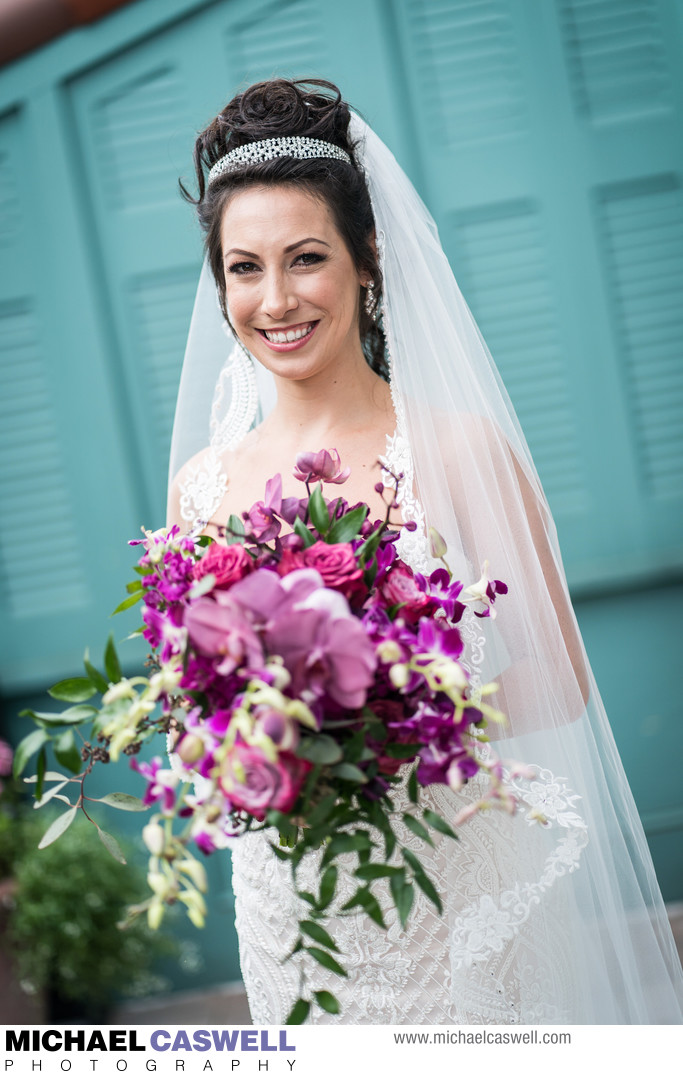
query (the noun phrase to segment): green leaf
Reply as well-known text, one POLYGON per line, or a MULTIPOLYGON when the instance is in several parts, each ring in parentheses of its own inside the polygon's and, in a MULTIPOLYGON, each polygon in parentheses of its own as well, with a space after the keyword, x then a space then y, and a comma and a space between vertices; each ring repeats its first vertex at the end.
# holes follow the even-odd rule
POLYGON ((36 795, 39 800, 43 794, 44 775, 46 771, 47 759, 45 746, 43 745, 38 755, 36 770, 36 795))
POLYGON ((315 947, 308 947, 303 949, 318 961, 321 965, 339 975, 344 977, 348 976, 346 971, 334 958, 329 952, 323 949, 315 947))
POLYGON ((313 940, 320 944, 338 952, 339 949, 332 937, 322 926, 315 922, 308 920, 303 920, 299 922, 300 930, 313 940))
POLYGON ((323 798, 310 813, 307 818, 307 824, 310 828, 314 828, 325 821, 329 816, 335 806, 337 799, 336 791, 323 798))
POLYGON ((137 812, 144 812, 150 808, 140 798, 126 793, 116 792, 107 794, 101 798, 95 800, 119 810, 137 812))
POLYGON ((76 774, 80 773, 82 765, 82 759, 74 735, 73 730, 67 729, 53 744, 53 748, 55 756, 60 763, 72 772, 76 774))
POLYGON ((136 605, 141 599, 143 595, 142 590, 136 592, 123 600, 114 610, 111 614, 112 617, 136 605))
POLYGON ((378 902, 368 887, 362 887, 357 890, 353 897, 352 897, 343 904, 342 910, 349 910, 356 906, 361 906, 372 920, 382 927, 386 929, 386 925, 378 902))
POLYGON ((88 720, 99 712, 95 707, 83 705, 69 707, 61 713, 36 712, 31 710, 24 710, 18 715, 23 716, 29 716, 40 725, 57 726, 80 724, 88 720))
POLYGON ((282 861, 288 862, 292 859, 291 853, 285 851, 281 848, 269 841, 269 845, 272 851, 279 860, 282 861))
POLYGON ((412 906, 414 898, 414 890, 412 884, 406 880, 404 875, 396 874, 390 881, 390 888, 392 897, 398 913, 402 928, 405 928, 412 906))
MULTIPOLYGON (((64 774, 51 771, 47 771, 44 775, 44 782, 52 782, 56 781, 60 782, 65 780, 64 774)), ((37 778, 36 775, 24 778, 23 782, 29 784, 36 783, 37 778)))
POLYGON ((334 865, 329 865, 322 876, 320 884, 320 892, 318 902, 318 907, 322 910, 329 906, 335 895, 338 877, 338 868, 334 865))
POLYGON ((435 906, 440 915, 443 911, 442 903, 437 891, 429 877, 424 873, 421 874, 415 873, 415 881, 425 894, 435 906))
POLYGON ((405 813, 403 815, 403 820, 407 828, 415 835, 426 842, 431 846, 433 846, 433 842, 427 828, 417 819, 412 815, 405 813))
POLYGON ((338 743, 330 736, 323 734, 319 734, 302 738, 296 751, 297 755, 315 764, 324 765, 333 765, 343 757, 342 750, 338 743))
POLYGON ((309 513, 311 521, 321 536, 324 536, 330 525, 330 518, 329 511, 323 496, 320 484, 317 483, 309 499, 309 513))
POLYGON ((324 858, 328 861, 340 854, 357 852, 363 849, 372 847, 371 842, 367 834, 361 833, 338 833, 331 839, 326 848, 324 858))
POLYGON ((336 997, 328 991, 321 990, 314 993, 317 1003, 324 1011, 334 1015, 339 1014, 340 1010, 340 1005, 336 997))
POLYGON ((312 906, 316 908, 318 902, 314 894, 306 890, 297 890, 297 895, 302 899, 312 906))
POLYGON ((267 819, 268 824, 277 828, 281 836, 287 841, 293 840, 293 843, 289 843, 288 846, 294 846, 298 832, 298 826, 293 823, 290 817, 280 811, 274 810, 270 810, 267 814, 267 819))
POLYGON ((332 775, 336 778, 354 783, 367 783, 367 775, 355 765, 345 762, 343 762, 334 766, 331 770, 332 775))
MULTIPOLYGON (((70 782, 63 778, 62 781, 56 784, 52 787, 38 799, 34 803, 34 809, 39 809, 56 796, 62 798, 58 793, 70 782)), ((73 805, 69 801, 69 806, 73 805)))
POLYGON ((108 683, 104 677, 91 663, 89 657, 89 650, 86 649, 84 657, 84 666, 89 678, 98 691, 103 694, 108 690, 108 683))
POLYGON ((85 702, 96 693, 96 689, 89 678, 80 677, 66 679, 59 682, 49 689, 47 693, 52 697, 58 700, 75 703, 85 702))
POLYGON ((314 544, 316 539, 313 533, 309 530, 301 519, 297 517, 294 522, 293 527, 294 531, 301 539, 305 547, 309 547, 314 544))
POLYGON ((412 771, 408 779, 407 788, 410 801, 415 805, 417 805, 419 796, 417 777, 417 765, 412 771))
POLYGON ((429 809, 425 809, 423 813, 424 820, 432 827, 443 834, 457 840, 460 837, 442 816, 429 809))
POLYGON ((424 869, 414 853, 403 847, 403 856, 413 869, 415 882, 427 896, 437 909, 439 913, 442 913, 442 905, 441 900, 432 882, 425 872, 424 869))
POLYGON ((357 536, 368 513, 368 509, 367 505, 363 505, 348 512, 333 523, 326 537, 326 541, 331 544, 348 542, 357 536))
MULTIPOLYGON (((49 738, 48 733, 41 728, 36 730, 20 741, 15 752, 13 766, 13 774, 16 779, 23 771, 29 759, 45 745, 49 738)), ((20 715, 24 715, 25 711, 20 715)))
POLYGON ((105 649, 104 658, 105 671, 110 683, 118 683, 122 677, 121 668, 116 649, 113 637, 110 633, 105 649))
POLYGON ((224 539, 227 545, 236 544, 244 544, 245 533, 244 521, 233 513, 229 517, 226 531, 224 539))
POLYGON ((393 743, 388 745, 384 748, 384 752, 387 756, 398 759, 406 759, 413 758, 420 748, 420 744, 410 743, 393 743))
POLYGON ((371 863, 359 867, 354 871, 355 876, 364 881, 373 880, 386 877, 391 877, 397 874, 403 873, 403 868, 377 863, 371 863))
POLYGON ((384 834, 385 848, 385 858, 387 859, 391 858, 396 846, 397 839, 392 829, 388 829, 384 834))
POLYGON ((292 1008, 286 1020, 285 1025, 301 1025, 306 1019, 310 1010, 310 1002, 300 997, 292 1008))
POLYGON ((126 585, 126 591, 131 594, 139 591, 142 592, 143 590, 143 585, 141 579, 136 579, 126 585))
POLYGON ((126 866, 126 860, 118 843, 114 836, 98 827, 98 834, 102 843, 113 858, 122 864, 126 866))
POLYGON ((58 839, 69 827, 73 821, 79 807, 73 806, 54 820, 43 836, 38 846, 39 849, 43 849, 58 839))
MULTIPOLYGON (((344 760, 353 763, 357 763, 362 758, 365 748, 365 729, 361 729, 349 738, 344 747, 344 760)), ((374 751, 368 749, 368 756, 366 760, 374 759, 375 755, 374 751)))

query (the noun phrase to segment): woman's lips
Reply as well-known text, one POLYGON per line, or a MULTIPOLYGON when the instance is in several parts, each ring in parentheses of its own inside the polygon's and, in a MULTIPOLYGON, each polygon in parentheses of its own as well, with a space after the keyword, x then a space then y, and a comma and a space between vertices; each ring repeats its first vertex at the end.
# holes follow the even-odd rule
POLYGON ((271 350, 281 353, 293 351, 298 349, 305 345, 311 338, 315 331, 319 322, 315 321, 313 322, 308 322, 272 331, 271 335, 275 335, 282 336, 292 332, 297 332, 308 325, 310 328, 304 335, 297 339, 283 341, 279 340, 269 339, 265 330, 261 329, 257 330, 264 341, 271 350))

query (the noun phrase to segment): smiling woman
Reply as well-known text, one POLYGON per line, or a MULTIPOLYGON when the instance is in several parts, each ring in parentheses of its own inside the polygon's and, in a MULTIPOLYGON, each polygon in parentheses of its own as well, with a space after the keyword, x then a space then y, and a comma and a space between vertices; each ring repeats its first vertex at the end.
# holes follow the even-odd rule
MULTIPOLYGON (((498 733, 500 757, 522 757, 532 768, 509 776, 528 816, 499 812, 471 817, 455 845, 437 833, 422 847, 403 779, 390 789, 396 830, 403 845, 418 849, 444 905, 440 916, 426 897, 431 881, 418 882, 405 928, 387 891, 375 891, 378 914, 386 930, 345 904, 356 863, 349 855, 332 910, 331 943, 346 955, 349 978, 336 979, 326 952, 303 989, 321 1004, 310 1015, 319 1023, 332 1017, 319 998, 338 994, 344 1021, 355 1023, 656 1023, 681 1021, 681 973, 644 837, 582 644, 566 585, 552 518, 521 430, 485 345, 460 295, 429 215, 389 151, 328 83, 279 80, 254 85, 231 101, 196 141, 197 210, 206 234, 207 259, 199 287, 182 378, 172 452, 169 523, 222 538, 229 515, 246 515, 275 471, 281 471, 284 496, 301 493, 292 470, 297 454, 330 450, 333 482, 340 466, 351 468, 343 493, 349 503, 365 500, 378 518, 386 513, 378 478, 391 470, 398 480, 394 515, 402 566, 389 573, 397 631, 416 615, 444 548, 454 575, 467 583, 482 576, 480 591, 492 599, 499 577, 510 589, 499 618, 480 621, 467 613, 458 624, 473 691, 496 678, 507 725, 498 733), (437 528, 446 541, 428 542, 427 525, 437 528), (225 327, 233 345, 225 362, 225 327)), ((300 895, 317 892, 317 863, 296 875, 271 852, 269 831, 248 833, 234 842, 233 871, 241 962, 254 1022, 282 1024, 300 987, 299 966, 290 955, 302 914, 300 895)), ((455 779, 436 723, 428 757, 442 781, 423 789, 419 802, 445 818, 468 817, 476 810, 477 780, 455 779)), ((394 682, 373 711, 380 721, 401 721, 408 682, 394 682)), ((256 510, 265 517, 276 482, 256 510)), ((444 627, 435 618, 421 623, 426 633, 444 627)), ((363 835, 374 848, 381 836, 372 828, 363 835)), ((296 534, 285 551, 297 556, 296 534)), ((365 859, 358 870, 379 868, 365 859)))
POLYGON ((356 376, 366 365, 361 345, 359 322, 360 289, 370 283, 366 274, 359 273, 325 203, 307 193, 285 185, 270 189, 257 187, 235 194, 224 209, 221 230, 221 240, 224 256, 226 302, 232 327, 245 347, 277 376, 300 379, 318 376, 333 362, 336 376, 345 375, 347 366, 356 376), (274 354, 296 355, 298 361, 273 362, 274 354), (249 240, 252 255, 239 247, 249 240))

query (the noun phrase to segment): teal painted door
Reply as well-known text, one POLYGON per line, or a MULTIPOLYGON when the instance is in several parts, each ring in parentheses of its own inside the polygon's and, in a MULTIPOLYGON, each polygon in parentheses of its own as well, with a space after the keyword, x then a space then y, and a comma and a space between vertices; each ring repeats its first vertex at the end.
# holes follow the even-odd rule
MULTIPOLYGON (((669 898, 683 897, 682 808, 678 770, 683 744, 675 671, 680 637, 683 475, 683 326, 682 63, 681 5, 669 0, 350 0, 341 5, 301 0, 143 0, 8 67, 0 75, 0 384, 3 510, 0 523, 3 640, 0 660, 4 695, 18 710, 25 694, 76 670, 85 644, 101 647, 131 561, 126 539, 163 521, 167 455, 175 394, 201 254, 200 234, 177 190, 178 176, 190 179, 193 136, 242 84, 277 73, 332 78, 394 150, 436 216, 445 246, 513 398, 555 513, 566 566, 592 661, 669 898)), ((132 667, 143 655, 130 650, 132 667)))

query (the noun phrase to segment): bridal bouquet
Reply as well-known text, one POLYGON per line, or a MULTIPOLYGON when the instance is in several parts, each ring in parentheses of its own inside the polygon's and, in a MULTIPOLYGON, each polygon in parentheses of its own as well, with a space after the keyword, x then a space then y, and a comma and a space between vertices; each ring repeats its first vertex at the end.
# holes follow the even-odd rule
MULTIPOLYGON (((388 884, 401 924, 408 919, 417 885, 440 911, 439 894, 415 852, 401 843, 396 821, 430 844, 433 831, 455 839, 455 827, 481 805, 495 803, 514 810, 498 759, 480 749, 486 722, 503 718, 485 699, 496 689, 492 683, 472 691, 461 657, 464 645, 457 625, 469 602, 476 616, 495 616, 494 599, 508 589, 484 570, 480 581, 466 588, 446 567, 444 541, 432 531, 431 555, 444 564, 427 576, 413 571, 397 553, 398 530, 388 524, 401 475, 392 489, 377 485, 387 507, 385 520, 371 521, 367 504, 349 505, 341 496, 325 498, 322 485, 341 485, 348 476, 335 451, 299 455, 294 473, 306 486, 306 496, 283 499, 280 474, 268 481, 264 497, 240 518, 231 516, 218 541, 182 536, 177 527, 145 533, 136 578, 118 611, 142 601, 142 633, 152 649, 147 676, 123 677, 113 640, 106 647, 103 675, 85 656, 86 677, 62 681, 49 693, 71 704, 62 714, 29 713, 39 727, 17 749, 19 770, 37 753, 37 805, 58 799, 68 804, 43 837, 42 847, 61 836, 81 808, 89 817, 85 782, 95 763, 127 756, 148 783, 142 800, 117 792, 98 800, 118 809, 155 810, 141 832, 150 854, 150 898, 131 913, 146 911, 151 926, 159 926, 166 905, 181 900, 195 925, 204 925, 206 875, 193 849, 208 855, 248 830, 263 829, 274 854, 296 872, 305 856, 318 854, 317 888, 298 889, 303 909, 293 956, 300 952, 341 976, 346 973, 335 941, 323 923, 331 915, 361 913, 385 926, 373 884, 388 884), (455 789, 482 771, 488 778, 486 795, 449 820, 420 805, 420 788, 437 782, 455 789), (159 731, 168 735, 170 761, 139 762, 135 756, 145 740, 159 731), (340 868, 352 875, 354 892, 341 906, 335 898, 340 868), (396 810, 391 792, 405 780, 411 809, 396 810), (56 758, 72 775, 46 771, 48 742, 56 758)), ((297 999, 288 1021, 303 1022, 313 1001, 332 1014, 340 1009, 333 993, 320 991, 297 999)), ((98 827, 99 836, 114 855, 121 858, 115 838, 98 827)))

